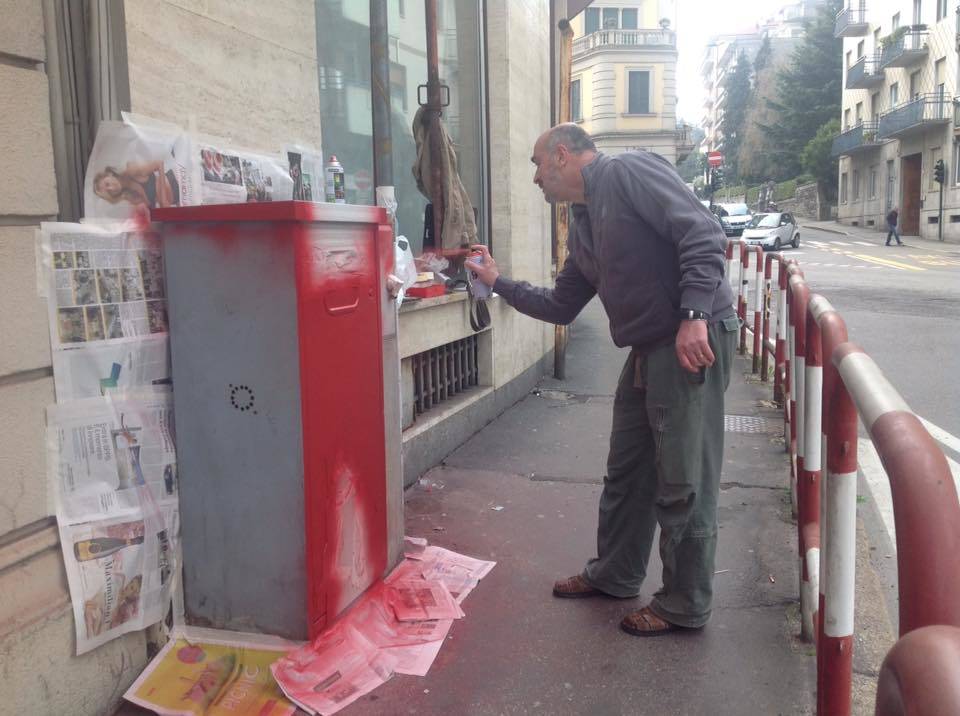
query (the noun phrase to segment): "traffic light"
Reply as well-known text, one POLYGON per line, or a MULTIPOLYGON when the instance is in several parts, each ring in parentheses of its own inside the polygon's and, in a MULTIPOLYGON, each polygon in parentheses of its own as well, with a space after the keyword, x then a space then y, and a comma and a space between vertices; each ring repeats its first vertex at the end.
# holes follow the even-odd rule
POLYGON ((943 184, 945 180, 945 165, 943 159, 938 159, 934 167, 934 178, 937 183, 943 184))
POLYGON ((711 185, 714 191, 716 191, 723 187, 724 177, 722 168, 717 167, 712 171, 711 178, 711 185))

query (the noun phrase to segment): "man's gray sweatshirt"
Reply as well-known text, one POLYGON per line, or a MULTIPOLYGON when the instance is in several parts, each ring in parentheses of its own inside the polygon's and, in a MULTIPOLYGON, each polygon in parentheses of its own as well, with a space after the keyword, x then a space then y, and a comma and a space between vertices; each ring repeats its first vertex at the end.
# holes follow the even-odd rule
POLYGON ((648 351, 673 341, 679 326, 681 308, 702 311, 714 322, 734 315, 732 290, 724 276, 726 239, 719 223, 692 193, 666 159, 649 152, 633 151, 613 156, 600 153, 583 170, 586 204, 574 204, 568 242, 569 255, 552 289, 533 287, 529 283, 498 277, 493 289, 516 309, 535 318, 557 324, 569 324, 596 293, 600 297, 609 318, 611 334, 615 345, 648 351))

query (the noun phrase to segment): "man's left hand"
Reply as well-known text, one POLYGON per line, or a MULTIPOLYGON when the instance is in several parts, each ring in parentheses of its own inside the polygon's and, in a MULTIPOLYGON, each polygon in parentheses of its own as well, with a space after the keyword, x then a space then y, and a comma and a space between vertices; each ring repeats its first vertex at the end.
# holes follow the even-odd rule
POLYGON ((708 367, 713 364, 715 357, 709 345, 707 326, 707 322, 703 320, 682 320, 676 339, 676 353, 681 366, 690 373, 697 373, 703 367, 708 367))

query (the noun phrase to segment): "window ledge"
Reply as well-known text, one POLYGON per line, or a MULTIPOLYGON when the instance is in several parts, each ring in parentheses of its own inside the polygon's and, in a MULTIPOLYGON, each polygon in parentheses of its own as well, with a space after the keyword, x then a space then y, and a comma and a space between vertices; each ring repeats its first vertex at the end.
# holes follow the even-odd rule
MULTIPOLYGON (((409 301, 405 300, 401 305, 398 313, 403 314, 432 308, 443 305, 454 303, 464 302, 468 300, 468 295, 467 291, 457 291, 438 296, 409 301)), ((490 299, 498 298, 498 294, 494 293, 490 299)))
POLYGON ((621 117, 654 117, 658 116, 658 113, 649 112, 651 113, 621 113, 621 117))

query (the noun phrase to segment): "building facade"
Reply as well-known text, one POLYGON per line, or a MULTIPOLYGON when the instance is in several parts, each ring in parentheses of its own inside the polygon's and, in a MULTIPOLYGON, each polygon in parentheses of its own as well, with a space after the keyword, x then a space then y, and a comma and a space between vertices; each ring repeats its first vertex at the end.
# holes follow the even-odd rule
POLYGON ((571 118, 592 135, 599 149, 613 154, 633 149, 644 149, 658 153, 673 163, 680 161, 694 148, 689 129, 678 125, 676 117, 676 34, 671 28, 672 18, 665 15, 667 3, 594 2, 571 22, 574 32, 571 84, 571 118))
MULTIPOLYGON (((80 657, 75 656, 74 624, 47 477, 44 410, 55 402, 45 299, 38 297, 34 236, 39 222, 82 218, 82 178, 98 122, 129 111, 228 139, 236 145, 277 155, 287 142, 321 147, 345 164, 348 202, 373 203, 369 3, 332 0, 282 0, 270 4, 219 0, 196 3, 143 0, 9 0, 0 27, 0 142, 7 179, 0 188, 0 290, 8 307, 0 321, 0 658, 0 712, 31 714, 107 715, 163 637, 150 630, 128 634, 80 657)), ((444 122, 456 142, 462 179, 478 212, 480 231, 505 274, 540 285, 551 283, 551 211, 533 182, 529 157, 536 138, 551 122, 550 45, 557 11, 548 0, 438 0, 441 80, 451 89, 444 122)), ((407 485, 530 389, 552 364, 553 328, 521 315, 496 298, 490 302, 491 326, 477 333, 471 328, 466 295, 453 293, 402 306, 399 331, 404 417, 403 444, 407 485), (423 382, 424 370, 469 345, 476 357, 466 391, 423 382)), ((410 129, 418 104, 417 87, 427 81, 423 2, 389 2, 389 49, 394 169, 400 229, 420 248, 424 200, 413 185, 410 129)))
POLYGON ((878 0, 845 8, 836 17, 835 35, 843 38, 844 87, 841 110, 841 134, 834 140, 834 153, 839 159, 838 221, 883 230, 887 213, 896 206, 899 210, 901 234, 936 238, 941 229, 946 238, 960 239, 960 138, 957 133, 955 101, 957 74, 957 6, 944 0, 878 0), (940 186, 934 179, 934 166, 942 159, 947 177, 943 187, 943 216, 939 212, 940 186))

